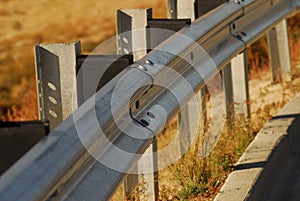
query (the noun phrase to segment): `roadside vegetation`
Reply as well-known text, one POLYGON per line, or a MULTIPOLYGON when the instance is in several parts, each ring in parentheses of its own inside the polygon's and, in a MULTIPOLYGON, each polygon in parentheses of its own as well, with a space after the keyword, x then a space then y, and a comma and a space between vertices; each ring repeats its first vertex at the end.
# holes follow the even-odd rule
MULTIPOLYGON (((292 82, 283 84, 269 84, 259 90, 259 98, 263 101, 258 103, 254 101, 250 102, 250 107, 254 105, 250 119, 243 116, 237 116, 233 119, 228 120, 224 128, 218 143, 211 153, 206 158, 202 159, 199 156, 199 151, 203 144, 200 136, 205 136, 205 132, 199 132, 199 136, 194 143, 181 159, 164 170, 159 173, 165 182, 160 185, 159 200, 212 200, 216 195, 225 181, 229 173, 233 170, 236 163, 247 147, 265 123, 274 115, 300 91, 300 77, 292 82), (270 94, 282 97, 277 100, 270 100, 270 94)), ((265 77, 270 79, 270 76, 265 77)), ((168 133, 163 134, 168 136, 168 133)))

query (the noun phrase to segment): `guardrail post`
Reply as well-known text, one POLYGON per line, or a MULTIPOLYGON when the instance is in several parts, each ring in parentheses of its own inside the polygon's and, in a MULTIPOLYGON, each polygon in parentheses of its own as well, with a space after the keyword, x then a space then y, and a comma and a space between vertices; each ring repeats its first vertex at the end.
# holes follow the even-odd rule
POLYGON ((76 58, 80 53, 80 42, 73 43, 53 44, 39 44, 35 46, 35 61, 37 82, 39 113, 39 119, 42 121, 49 121, 50 125, 50 130, 53 130, 58 124, 69 116, 77 107, 76 77, 76 58))
MULTIPOLYGON (((134 57, 134 61, 138 60, 147 54, 147 36, 146 32, 147 20, 152 18, 152 9, 122 9, 118 10, 117 17, 117 46, 119 54, 127 54, 132 53, 134 57)), ((153 201, 158 199, 158 175, 155 171, 157 164, 157 160, 155 157, 151 160, 143 161, 139 161, 136 167, 138 172, 144 176, 144 181, 148 184, 147 189, 145 195, 149 201, 153 201), (153 173, 146 174, 139 172, 138 168, 142 166, 153 167, 153 173)), ((124 183, 124 194, 125 198, 130 194, 135 187, 140 181, 139 175, 133 174, 129 175, 124 183)), ((145 154, 150 154, 157 151, 157 146, 155 141, 145 152, 145 154)))
POLYGON ((223 76, 223 80, 225 92, 226 102, 226 108, 227 116, 231 121, 235 115, 244 115, 245 117, 249 117, 250 111, 248 103, 249 98, 248 81, 247 56, 246 52, 241 53, 231 60, 231 63, 224 68, 222 72, 223 76))
POLYGON ((222 73, 223 83, 225 96, 226 112, 227 118, 231 119, 233 116, 234 115, 233 106, 234 101, 233 100, 233 85, 232 74, 231 65, 230 63, 221 71, 222 73))
POLYGON ((146 33, 147 19, 152 18, 152 9, 122 9, 118 10, 117 17, 117 34, 123 33, 121 38, 117 37, 117 46, 118 50, 117 50, 119 54, 128 54, 132 52, 135 61, 138 60, 147 54, 147 50, 146 48, 147 44, 146 33), (135 30, 141 30, 145 28, 145 32, 141 31, 132 31, 135 30))
POLYGON ((194 4, 195 0, 167 0, 167 17, 170 19, 184 19, 188 18, 192 20, 191 21, 195 20, 195 13, 194 4))
POLYGON ((288 81, 292 80, 291 79, 291 73, 290 54, 289 50, 288 37, 286 20, 283 20, 283 21, 269 31, 267 35, 268 41, 270 58, 272 71, 272 76, 273 82, 288 81))
POLYGON ((246 115, 244 116, 246 117, 250 117, 249 93, 249 87, 248 83, 249 79, 248 76, 248 66, 247 55, 247 51, 245 50, 244 52, 240 54, 231 61, 232 69, 235 72, 232 74, 233 80, 234 102, 235 103, 234 108, 235 114, 241 115, 240 114, 246 115))
POLYGON ((167 0, 167 18, 172 19, 177 19, 177 0, 167 0))
MULTIPOLYGON (((206 117, 205 109, 206 105, 206 98, 205 100, 206 93, 205 88, 202 88, 199 93, 196 94, 196 100, 192 100, 188 102, 186 106, 178 113, 178 125, 181 126, 179 134, 182 135, 179 137, 180 141, 180 148, 181 154, 184 154, 188 144, 190 144, 193 139, 191 139, 191 132, 195 131, 195 122, 198 118, 198 114, 195 113, 195 111, 199 111, 202 115, 201 114, 202 120, 201 129, 205 129, 206 117), (184 120, 184 122, 181 121, 184 120)), ((168 9, 167 7, 168 14, 168 18, 177 19, 181 19, 190 18, 192 22, 195 18, 194 0, 168 0, 168 9)))
POLYGON ((231 90, 228 95, 226 91, 226 85, 229 83, 225 84, 225 89, 227 100, 232 101, 231 103, 228 101, 228 103, 226 104, 234 104, 229 106, 232 111, 234 115, 243 115, 248 118, 250 114, 250 110, 248 102, 249 98, 248 76, 247 54, 247 51, 243 51, 245 52, 241 53, 231 60, 230 66, 226 68, 231 70, 229 70, 231 74, 232 75, 225 76, 224 81, 231 82, 231 86, 227 87, 231 90), (232 97, 228 96, 232 95, 232 97), (230 78, 227 80, 225 79, 230 78))

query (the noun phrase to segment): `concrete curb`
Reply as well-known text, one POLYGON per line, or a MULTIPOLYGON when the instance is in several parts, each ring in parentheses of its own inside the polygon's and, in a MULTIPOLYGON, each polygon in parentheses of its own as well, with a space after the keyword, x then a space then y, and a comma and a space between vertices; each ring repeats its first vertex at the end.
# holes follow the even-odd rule
POLYGON ((295 198, 295 197, 300 198, 300 191, 299 193, 299 197, 295 194, 291 195, 293 182, 300 172, 300 94, 299 94, 289 103, 262 128, 252 143, 248 147, 236 165, 235 170, 230 174, 222 188, 215 199, 215 201, 230 201, 253 200, 287 200, 287 197, 295 198))

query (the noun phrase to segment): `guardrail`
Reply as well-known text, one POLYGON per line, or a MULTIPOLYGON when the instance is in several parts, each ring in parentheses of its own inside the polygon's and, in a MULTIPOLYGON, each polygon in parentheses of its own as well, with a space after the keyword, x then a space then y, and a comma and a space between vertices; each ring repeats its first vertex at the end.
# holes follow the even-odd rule
MULTIPOLYGON (((189 110, 188 102, 206 85, 212 95, 218 86, 209 85, 211 78, 216 78, 216 84, 220 84, 219 71, 223 70, 224 85, 227 97, 226 102, 233 102, 237 101, 245 105, 235 110, 248 116, 245 102, 248 96, 247 81, 247 68, 243 63, 241 68, 235 65, 238 60, 243 60, 244 56, 240 56, 235 60, 231 61, 237 55, 243 52, 245 48, 282 21, 298 11, 300 4, 299 0, 242 0, 232 1, 222 4, 212 11, 197 19, 177 32, 146 54, 145 48, 146 38, 139 38, 139 42, 145 45, 138 46, 136 42, 128 46, 135 36, 145 36, 145 19, 150 15, 148 10, 139 10, 135 12, 127 10, 119 11, 127 16, 123 20, 129 22, 131 28, 141 28, 128 33, 123 31, 129 31, 118 26, 119 36, 119 52, 134 52, 135 63, 124 69, 87 100, 73 113, 78 105, 78 100, 76 74, 76 59, 80 54, 79 43, 70 44, 40 45, 36 47, 36 58, 38 77, 38 90, 46 94, 41 95, 39 102, 41 119, 50 117, 50 129, 54 127, 51 119, 57 124, 64 119, 46 138, 41 141, 6 172, 0 177, 0 200, 106 200, 110 198, 121 183, 134 168, 140 157, 145 162, 143 167, 139 165, 139 171, 151 174, 157 170, 156 161, 157 154, 142 155, 154 141, 156 137, 168 121, 173 118, 182 110, 189 110), (56 68, 60 65, 57 76, 45 81, 45 74, 53 72, 40 66, 47 66, 47 62, 56 68), (235 84, 231 85, 238 80, 243 90, 238 96, 235 84), (64 54, 69 54, 68 59, 58 56, 62 54, 61 48, 65 48, 64 54), (66 103, 66 107, 57 107, 58 102, 66 103), (67 69, 62 66, 72 66, 73 70, 67 69), (52 111, 51 104, 57 108, 52 111), (55 97, 57 90, 60 95, 55 97), (66 78, 66 74, 73 75, 66 78), (45 118, 46 113, 51 116, 45 118), (227 65, 231 62, 231 67, 227 65)), ((274 70, 274 77, 281 77, 285 79, 290 79, 290 69, 274 70)), ((273 38, 286 31, 286 26, 284 21, 276 30, 276 34, 269 34, 270 43, 274 42, 273 38)), ((216 125, 221 122, 223 113, 214 115, 216 125)), ((280 49, 272 48, 272 54, 279 55, 280 49)), ((286 46, 286 41, 275 40, 276 44, 280 43, 286 46)), ((176 13, 181 13, 178 1, 176 13)), ((192 127, 192 125, 183 123, 184 126, 192 127)), ((82 77, 78 71, 77 78, 82 77)), ((172 9, 177 6, 173 2, 172 9)), ((206 142, 213 144, 215 140, 206 142)), ((156 199, 154 194, 150 199, 156 199)), ((172 11, 172 18, 176 16, 172 11)), ((207 154, 204 150, 203 157, 207 154)), ((285 59, 280 58, 280 62, 285 59)))

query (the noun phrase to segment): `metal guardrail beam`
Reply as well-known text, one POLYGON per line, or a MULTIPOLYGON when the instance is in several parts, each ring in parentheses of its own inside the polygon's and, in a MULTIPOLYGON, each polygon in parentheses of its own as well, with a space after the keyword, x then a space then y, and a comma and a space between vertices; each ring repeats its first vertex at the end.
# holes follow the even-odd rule
POLYGON ((171 69, 177 71, 190 84, 194 91, 199 91, 210 78, 220 70, 236 55, 276 24, 297 11, 300 4, 300 0, 270 1, 262 0, 250 1, 244 0, 244 2, 230 2, 223 4, 208 15, 194 21, 190 27, 183 29, 160 45, 158 50, 154 50, 140 60, 123 71, 93 96, 68 118, 31 150, 0 178, 0 200, 20 200, 24 201, 39 200, 106 200, 111 197, 127 172, 134 166, 138 159, 137 155, 118 155, 111 143, 123 150, 133 153, 143 153, 150 144, 155 136, 164 126, 165 121, 161 116, 155 116, 156 110, 151 111, 155 117, 147 127, 136 124, 128 119, 128 107, 123 106, 129 102, 129 107, 133 107, 139 100, 139 109, 135 115, 136 119, 144 118, 151 107, 158 104, 164 107, 168 120, 173 117, 179 110, 179 104, 185 104, 193 92, 181 90, 185 83, 173 75, 166 77, 171 69), (165 83, 169 88, 180 95, 180 102, 172 102, 172 93, 163 89, 151 91, 151 85, 160 82, 165 83), (88 150, 100 160, 105 162, 113 160, 119 171, 112 170, 107 165, 99 163, 89 154, 81 142, 80 137, 88 144, 88 150), (137 136, 143 135, 145 139, 137 139, 129 136, 117 129, 116 124, 121 125, 130 133, 137 136), (197 48, 198 43, 208 52, 209 57, 197 48), (114 93, 121 78, 122 91, 114 93), (186 62, 193 63, 194 68, 186 62), (114 116, 111 104, 114 105, 114 116), (173 51, 172 55, 167 51, 173 51))

